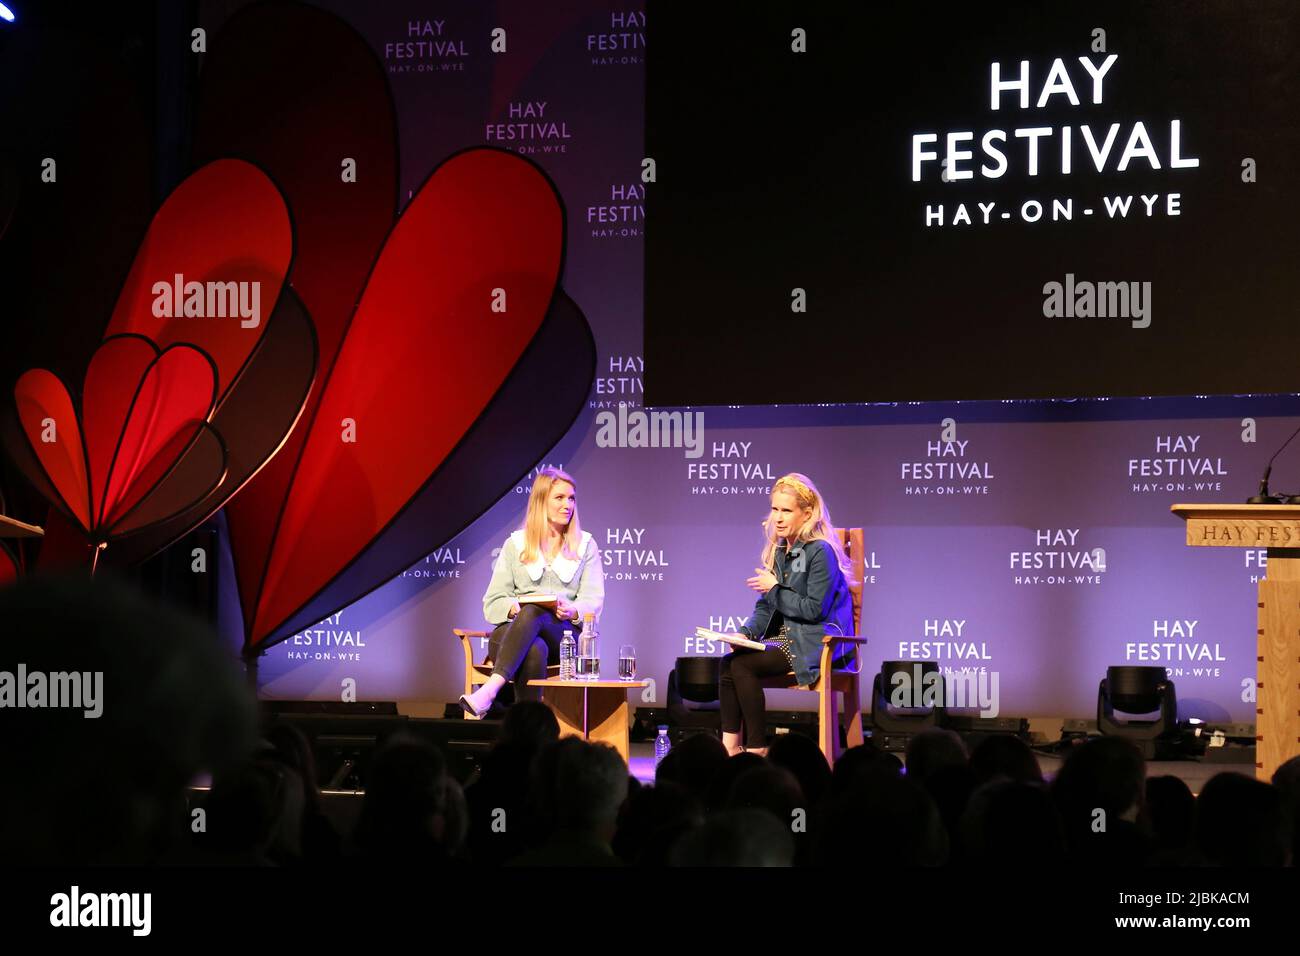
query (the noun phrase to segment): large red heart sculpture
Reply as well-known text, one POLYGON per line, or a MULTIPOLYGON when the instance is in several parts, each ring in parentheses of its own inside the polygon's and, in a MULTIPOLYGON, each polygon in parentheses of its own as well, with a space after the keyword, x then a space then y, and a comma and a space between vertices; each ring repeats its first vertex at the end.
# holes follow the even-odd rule
MULTIPOLYGON (((383 248, 326 379, 284 500, 236 497, 229 508, 233 549, 243 554, 250 534, 267 544, 265 566, 240 568, 248 639, 253 644, 266 639, 355 561, 419 493, 479 418, 533 340, 551 304, 560 273, 564 231, 563 209, 553 185, 536 166, 506 151, 478 147, 452 156, 434 171, 402 215, 383 248)), ((532 408, 520 407, 520 429, 527 429, 532 408)))
MULTIPOLYGON (((537 335, 504 342, 508 349, 525 349, 483 410, 445 458, 421 449, 424 439, 405 442, 423 458, 424 478, 415 470, 399 478, 412 494, 383 525, 366 489, 353 489, 346 457, 333 461, 320 489, 308 489, 307 471, 323 466, 316 454, 304 454, 309 433, 337 443, 341 425, 318 414, 323 388, 313 388, 300 421, 276 456, 226 505, 230 543, 244 614, 246 650, 265 646, 358 599, 449 539, 484 512, 564 436, 585 402, 594 373, 595 344, 581 309, 557 289, 537 335), (290 549, 300 523, 358 520, 336 539, 323 527, 314 552, 276 581, 288 599, 272 616, 299 607, 278 626, 267 617, 271 552, 290 549), (315 502, 304 516, 288 513, 306 489, 315 502), (521 407, 542 412, 521 429, 518 418, 521 407)), ((344 343, 353 357, 363 354, 370 331, 382 322, 403 329, 430 309, 423 280, 392 296, 393 311, 382 315, 368 306, 356 311, 367 281, 379 282, 384 262, 367 277, 395 223, 398 178, 396 117, 384 65, 364 38, 335 15, 305 4, 268 2, 247 6, 225 22, 203 66, 194 120, 194 153, 201 160, 237 155, 257 164, 281 187, 294 214, 296 248, 290 281, 317 326, 321 375, 332 369, 344 343), (340 182, 340 160, 355 162, 355 181, 340 182)), ((460 388, 458 376, 440 374, 438 358, 422 355, 400 336, 397 349, 380 347, 369 357, 371 386, 406 390, 411 429, 436 432, 449 426, 436 417, 446 394, 460 388)), ((407 211, 384 259, 400 254, 400 244, 427 245, 431 266, 446 278, 445 297, 454 301, 451 284, 460 279, 452 260, 439 265, 434 253, 464 236, 529 227, 527 205, 482 204, 476 223, 470 209, 440 224, 421 214, 433 181, 407 211)), ((429 334, 483 348, 502 323, 461 324, 449 313, 420 326, 429 334)), ((368 456, 366 423, 358 418, 357 454, 368 456)), ((475 398, 492 393, 491 375, 475 382, 475 398)), ((495 74, 503 78, 522 61, 513 58, 495 74)), ((343 394, 341 380, 327 386, 331 395, 343 394)), ((494 188, 487 180, 463 197, 494 188)), ((506 88, 522 81, 522 73, 511 73, 506 88)), ((498 365, 507 366, 512 357, 503 351, 498 365)))
MULTIPOLYGON (((392 220, 396 165, 393 111, 382 68, 363 40, 332 15, 296 4, 260 4, 232 17, 204 71, 195 135, 196 156, 213 158, 223 177, 189 216, 157 218, 139 255, 160 264, 174 247, 174 267, 188 278, 212 247, 194 240, 199 232, 272 261, 282 247, 278 214, 264 216, 265 230, 249 229, 264 184, 239 189, 242 163, 218 158, 236 153, 266 168, 289 197, 302 238, 290 276, 301 301, 278 336, 279 308, 259 344, 201 341, 216 359, 219 397, 213 420, 231 444, 231 476, 192 509, 120 541, 110 553, 142 556, 239 487, 227 508, 248 644, 268 643, 323 605, 333 610, 354 600, 469 523, 565 433, 585 398, 594 370, 594 343, 582 312, 557 288, 564 228, 559 198, 541 170, 511 154, 481 149, 451 157, 430 179, 395 227, 356 307, 362 281, 392 220), (303 304, 317 322, 321 368, 331 373, 314 387, 301 417, 265 467, 235 468, 236 448, 261 421, 258 410, 289 407, 289 402, 244 400, 269 393, 275 368, 291 368, 301 384, 303 329, 311 329, 303 304), (219 215, 228 208, 240 222, 236 228, 193 227, 193 216, 219 215), (338 156, 356 157, 359 182, 340 184, 338 156), (546 398, 543 419, 520 429, 519 409, 535 409, 546 398), (345 417, 356 426, 356 442, 343 442, 345 417), (277 98, 259 96, 269 81, 277 83, 277 98)), ((160 321, 144 309, 153 291, 137 260, 109 331, 135 331, 164 342, 187 338, 183 324, 160 321)), ((187 455, 155 493, 190 486, 187 455)), ((296 299, 286 290, 280 306, 296 299)))
MULTIPOLYGON (((79 420, 72 397, 53 373, 34 369, 18 380, 18 423, 7 415, 3 424, 6 447, 29 479, 94 544, 131 535, 110 553, 109 560, 135 562, 168 545, 216 510, 276 452, 299 416, 315 373, 315 336, 309 317, 283 283, 292 260, 293 236, 287 207, 277 188, 261 170, 244 160, 224 159, 205 164, 176 188, 153 217, 116 302, 105 341, 87 367, 79 420), (48 442, 48 429, 35 427, 48 419, 63 442, 48 442)), ((42 565, 82 561, 82 543, 54 517, 40 553, 42 565)))

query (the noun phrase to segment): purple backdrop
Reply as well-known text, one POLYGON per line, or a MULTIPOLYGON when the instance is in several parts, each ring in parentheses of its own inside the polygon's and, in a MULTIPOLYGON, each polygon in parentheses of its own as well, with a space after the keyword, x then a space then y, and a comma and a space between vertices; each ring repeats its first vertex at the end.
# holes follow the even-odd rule
MULTIPOLYGON (((1253 721, 1254 703, 1244 684, 1255 672, 1255 581, 1264 572, 1261 552, 1185 547, 1183 525, 1168 512, 1174 502, 1241 501, 1252 492, 1263 462, 1295 425, 1300 403, 1294 397, 873 406, 785 406, 667 410, 703 418, 698 447, 610 447, 602 414, 641 411, 642 281, 643 7, 613 3, 569 3, 558 13, 533 3, 392 2, 376 6, 323 2, 362 32, 388 67, 400 121, 403 193, 414 188, 445 154, 478 142, 515 148, 540 164, 555 181, 568 208, 568 251, 563 286, 591 321, 600 357, 589 407, 543 463, 561 465, 578 477, 581 520, 605 552, 608 597, 601 630, 607 659, 625 642, 637 646, 642 674, 657 681, 643 700, 663 704, 667 672, 681 654, 721 653, 691 636, 696 625, 733 628, 753 606, 744 582, 756 562, 772 479, 789 470, 805 471, 820 484, 840 525, 865 527, 868 552, 862 624, 868 673, 884 659, 933 659, 956 670, 981 667, 998 672, 1004 716, 1091 716, 1105 666, 1124 663, 1165 663, 1178 683, 1181 714, 1217 720, 1253 721), (507 31, 509 58, 487 54, 485 37, 498 25, 507 31)), ((428 558, 338 615, 269 649, 260 666, 265 697, 337 699, 344 679, 353 678, 361 700, 454 701, 462 682, 462 656, 450 628, 482 626, 481 600, 497 549, 521 518, 532 474, 452 542, 431 541, 428 558)), ((811 708, 807 694, 774 697, 777 707, 811 708)), ((705 224, 723 241, 734 223, 705 224)), ((771 373, 774 400, 787 377, 771 373)), ((850 356, 832 373, 854 374, 850 356)))

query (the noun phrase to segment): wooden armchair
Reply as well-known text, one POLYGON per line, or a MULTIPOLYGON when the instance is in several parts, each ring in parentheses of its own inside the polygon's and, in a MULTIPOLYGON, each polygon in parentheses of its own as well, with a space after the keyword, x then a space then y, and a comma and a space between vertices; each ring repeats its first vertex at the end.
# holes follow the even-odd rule
POLYGON ((821 751, 832 766, 840 754, 839 735, 840 712, 835 695, 840 692, 844 698, 843 714, 847 718, 846 737, 849 748, 864 743, 860 690, 861 661, 859 648, 867 643, 867 638, 856 635, 860 630, 863 577, 864 573, 863 528, 840 529, 839 534, 852 565, 855 584, 851 585, 854 630, 856 634, 843 636, 827 634, 823 640, 818 679, 811 685, 796 684, 794 671, 762 679, 761 684, 767 688, 809 691, 819 694, 818 721, 818 738, 821 751), (838 649, 845 646, 852 646, 852 669, 831 668, 838 649))
MULTIPOLYGON (((493 662, 487 657, 480 663, 475 663, 473 642, 477 640, 485 640, 490 637, 491 631, 453 628, 453 633, 461 642, 465 661, 464 682, 464 694, 469 695, 476 687, 485 684, 493 669, 493 662)), ((557 676, 559 672, 559 665, 547 665, 547 676, 557 676)), ((466 719, 481 719, 468 714, 464 714, 466 719)))

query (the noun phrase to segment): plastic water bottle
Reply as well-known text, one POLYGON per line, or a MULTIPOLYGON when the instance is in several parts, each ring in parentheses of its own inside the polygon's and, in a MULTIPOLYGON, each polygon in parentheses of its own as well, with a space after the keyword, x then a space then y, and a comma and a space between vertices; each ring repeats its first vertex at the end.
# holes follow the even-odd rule
POLYGON ((655 763, 656 769, 670 750, 671 744, 668 735, 668 728, 665 724, 658 726, 658 734, 655 740, 654 747, 655 763))
POLYGON ((560 680, 573 680, 576 676, 576 665, 577 647, 572 630, 566 629, 563 634, 563 638, 560 645, 560 680))

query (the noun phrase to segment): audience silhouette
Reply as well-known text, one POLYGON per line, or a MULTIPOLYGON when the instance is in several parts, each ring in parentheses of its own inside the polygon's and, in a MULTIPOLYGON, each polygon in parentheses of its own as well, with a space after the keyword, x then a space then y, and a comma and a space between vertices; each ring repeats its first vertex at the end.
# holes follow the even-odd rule
POLYGON ((640 785, 613 748, 561 735, 554 713, 542 703, 520 702, 508 708, 496 743, 462 788, 439 746, 403 731, 384 739, 367 764, 354 823, 323 795, 311 743, 285 718, 257 724, 255 701, 244 677, 207 627, 104 574, 95 579, 30 577, 0 591, 0 617, 9 632, 0 644, 0 671, 100 673, 102 714, 92 719, 72 708, 3 708, 0 723, 9 773, 0 793, 0 857, 9 863, 62 865, 174 863, 320 867, 352 860, 429 866, 730 866, 851 865, 869 874, 903 866, 997 868, 1292 865, 1300 845, 1300 757, 1286 762, 1268 784, 1232 770, 1214 775, 1197 794, 1174 776, 1149 776, 1141 752, 1121 738, 1095 737, 1073 748, 1049 782, 1031 748, 1013 735, 972 736, 973 750, 953 731, 932 728, 909 739, 905 762, 869 742, 846 751, 831 768, 811 739, 793 733, 777 736, 765 757, 746 752, 729 758, 719 740, 703 732, 681 741, 659 765, 653 785, 640 785), (210 774, 211 788, 195 785, 200 774, 210 774))

